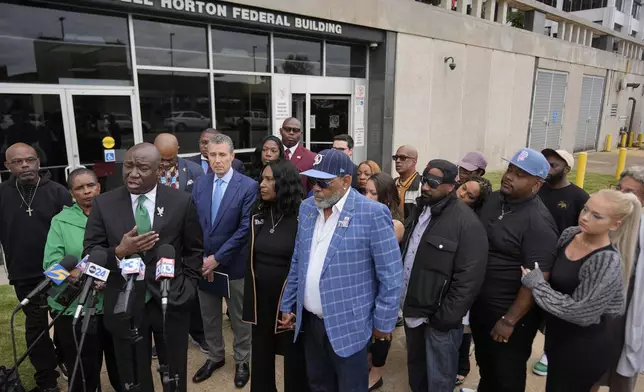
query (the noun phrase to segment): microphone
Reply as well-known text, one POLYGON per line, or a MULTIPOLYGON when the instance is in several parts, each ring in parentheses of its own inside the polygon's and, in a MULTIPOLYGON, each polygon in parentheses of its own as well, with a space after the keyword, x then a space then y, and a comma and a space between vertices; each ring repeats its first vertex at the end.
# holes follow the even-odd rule
POLYGON ((103 267, 107 264, 107 253, 101 248, 97 248, 90 253, 84 273, 87 276, 80 294, 77 307, 72 324, 72 325, 76 325, 89 294, 90 290, 94 290, 93 285, 95 279, 106 282, 109 274, 109 270, 103 267))
POLYGON ((125 291, 120 292, 114 310, 114 314, 131 314, 131 308, 134 301, 132 295, 134 292, 134 281, 143 279, 142 275, 145 266, 141 258, 137 253, 128 258, 121 261, 121 274, 126 280, 125 291))
POLYGON ((45 279, 24 298, 18 305, 15 310, 18 310, 30 303, 31 299, 37 295, 50 288, 54 284, 59 285, 63 283, 70 274, 70 272, 75 266, 78 260, 75 256, 68 255, 63 257, 60 262, 48 268, 44 271, 45 279))
POLYGON ((170 279, 174 278, 175 266, 175 251, 174 247, 168 244, 163 244, 158 248, 157 254, 160 258, 157 264, 155 278, 155 280, 160 281, 161 300, 162 312, 165 313, 167 309, 168 298, 168 294, 170 283, 170 279))

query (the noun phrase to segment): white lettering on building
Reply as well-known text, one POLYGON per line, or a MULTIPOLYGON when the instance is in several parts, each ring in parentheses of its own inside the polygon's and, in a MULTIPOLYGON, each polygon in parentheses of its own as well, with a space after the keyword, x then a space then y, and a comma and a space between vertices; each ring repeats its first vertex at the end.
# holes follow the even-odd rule
POLYGON ((186 6, 185 10, 189 12, 195 12, 195 5, 193 0, 185 0, 185 4, 186 6))

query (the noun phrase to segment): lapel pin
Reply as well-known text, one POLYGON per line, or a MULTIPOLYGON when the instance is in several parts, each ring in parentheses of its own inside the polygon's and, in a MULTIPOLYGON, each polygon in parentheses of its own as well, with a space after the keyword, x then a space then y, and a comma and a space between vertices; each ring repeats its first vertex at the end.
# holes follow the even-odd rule
POLYGON ((301 159, 301 156, 296 156, 297 159, 301 159))
POLYGON ((184 172, 186 172, 186 168, 184 166, 183 171, 184 172))
POLYGON ((157 214, 159 217, 163 217, 164 211, 164 207, 157 207, 157 214))
POLYGON ((338 227, 345 228, 347 228, 349 224, 349 220, 350 220, 348 216, 345 216, 343 220, 339 222, 338 223, 338 227))

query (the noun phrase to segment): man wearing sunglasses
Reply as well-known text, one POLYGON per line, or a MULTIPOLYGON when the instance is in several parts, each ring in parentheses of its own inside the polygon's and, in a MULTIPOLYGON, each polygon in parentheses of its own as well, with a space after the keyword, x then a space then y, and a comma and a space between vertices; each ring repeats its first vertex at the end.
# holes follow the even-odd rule
POLYGON ((389 341, 396 322, 402 278, 402 267, 400 251, 394 232, 391 214, 386 206, 370 200, 351 188, 353 165, 349 157, 342 152, 330 148, 316 155, 313 168, 301 174, 309 178, 315 195, 303 201, 300 207, 298 233, 287 282, 282 299, 280 328, 295 328, 296 339, 300 330, 307 331, 299 337, 304 339, 307 370, 311 391, 368 391, 368 370, 367 345, 371 340, 389 341))
POLYGON ((410 215, 411 211, 415 205, 417 198, 421 196, 420 185, 420 176, 416 170, 418 155, 417 151, 413 146, 405 145, 400 147, 392 158, 395 164, 396 172, 400 175, 395 180, 404 214, 405 218, 410 215))
POLYGON ((404 240, 404 277, 401 301, 405 326, 409 384, 413 392, 429 391, 449 392, 453 390, 458 368, 458 350, 463 334, 462 320, 476 298, 484 279, 488 249, 487 238, 483 225, 471 208, 455 197, 453 191, 458 173, 458 166, 441 158, 429 162, 420 178, 421 184, 421 195, 412 211, 404 240))
MULTIPOLYGON (((301 141, 302 135, 301 122, 296 118, 293 117, 285 119, 280 130, 281 139, 285 149, 285 158, 290 161, 295 165, 299 172, 303 172, 312 168, 316 154, 302 146, 301 141)), ((305 190, 311 190, 305 177, 302 178, 302 183, 305 190)))

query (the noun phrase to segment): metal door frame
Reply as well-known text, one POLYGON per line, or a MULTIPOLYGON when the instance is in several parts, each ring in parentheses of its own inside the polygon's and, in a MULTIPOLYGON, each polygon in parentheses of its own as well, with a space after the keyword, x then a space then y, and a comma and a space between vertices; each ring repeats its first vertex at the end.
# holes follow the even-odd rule
POLYGON ((551 123, 552 101, 552 97, 554 82, 554 74, 566 75, 566 82, 560 116, 561 120, 561 129, 559 135, 559 144, 558 149, 560 147, 564 132, 563 125, 567 94, 567 89, 570 76, 568 72, 536 67, 533 82, 532 104, 529 125, 529 129, 527 141, 527 146, 530 147, 530 141, 531 141, 534 118, 534 102, 536 98, 537 86, 537 78, 539 72, 547 72, 553 74, 553 77, 550 86, 548 100, 548 118, 545 127, 544 144, 545 144, 544 148, 547 148, 548 133, 551 123))

